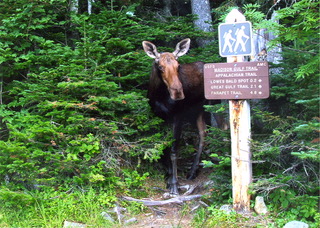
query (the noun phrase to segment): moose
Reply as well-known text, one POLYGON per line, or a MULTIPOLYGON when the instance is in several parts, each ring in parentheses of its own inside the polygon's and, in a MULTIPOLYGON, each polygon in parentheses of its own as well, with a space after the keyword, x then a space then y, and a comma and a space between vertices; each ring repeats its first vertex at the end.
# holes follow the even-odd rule
POLYGON ((204 110, 203 105, 209 102, 205 99, 204 92, 204 83, 203 74, 204 62, 196 62, 184 64, 179 64, 177 59, 187 53, 189 49, 191 40, 188 38, 178 42, 173 53, 167 52, 159 53, 156 46, 152 43, 148 41, 143 41, 142 44, 144 50, 148 56, 154 59, 152 70, 149 82, 148 95, 149 103, 154 113, 165 120, 171 120, 173 124, 173 133, 174 141, 171 148, 169 158, 166 159, 172 162, 168 167, 168 171, 169 177, 168 182, 168 186, 171 195, 178 195, 177 159, 179 142, 182 131, 182 125, 185 119, 195 121, 199 134, 199 144, 197 152, 190 171, 188 175, 188 179, 194 179, 196 176, 201 154, 203 150, 206 131, 206 124, 204 116, 204 110))

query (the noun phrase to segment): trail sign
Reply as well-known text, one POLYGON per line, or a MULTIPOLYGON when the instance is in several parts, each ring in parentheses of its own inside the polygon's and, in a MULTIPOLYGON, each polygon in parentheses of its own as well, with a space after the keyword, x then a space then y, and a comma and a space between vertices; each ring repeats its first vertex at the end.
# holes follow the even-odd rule
POLYGON ((218 28, 219 38, 219 52, 222 57, 239 56, 250 55, 253 53, 252 36, 252 27, 251 22, 247 21, 242 22, 226 23, 220 24, 218 28))
POLYGON ((231 63, 208 63, 204 65, 204 75, 205 95, 206 99, 264 99, 269 97, 270 91, 268 66, 268 62, 233 62, 231 63))

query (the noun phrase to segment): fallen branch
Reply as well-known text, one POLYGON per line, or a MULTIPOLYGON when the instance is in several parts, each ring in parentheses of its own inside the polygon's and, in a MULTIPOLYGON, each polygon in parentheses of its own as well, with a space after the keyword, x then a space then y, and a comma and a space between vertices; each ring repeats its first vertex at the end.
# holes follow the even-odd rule
POLYGON ((177 197, 166 200, 159 200, 155 201, 153 200, 143 200, 137 199, 130 197, 126 197, 128 196, 121 197, 125 200, 130 201, 134 201, 143 203, 146 206, 159 206, 174 203, 180 204, 184 202, 184 201, 188 201, 203 197, 201 196, 203 195, 190 195, 188 196, 177 196, 177 197))
POLYGON ((183 196, 187 196, 191 194, 198 186, 196 185, 191 185, 191 188, 190 186, 189 190, 186 191, 183 195, 183 196))

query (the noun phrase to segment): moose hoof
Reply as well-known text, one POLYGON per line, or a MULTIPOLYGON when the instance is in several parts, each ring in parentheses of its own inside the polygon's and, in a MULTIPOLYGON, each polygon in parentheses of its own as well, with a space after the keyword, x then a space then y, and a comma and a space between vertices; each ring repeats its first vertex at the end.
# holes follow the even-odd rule
POLYGON ((179 195, 178 187, 175 183, 175 185, 170 185, 169 189, 169 193, 171 197, 174 197, 179 195))
POLYGON ((187 177, 188 180, 192 180, 196 178, 197 174, 194 172, 192 172, 188 174, 187 177))
POLYGON ((163 194, 163 198, 165 199, 169 199, 174 198, 179 196, 179 195, 168 193, 170 192, 167 192, 163 194))

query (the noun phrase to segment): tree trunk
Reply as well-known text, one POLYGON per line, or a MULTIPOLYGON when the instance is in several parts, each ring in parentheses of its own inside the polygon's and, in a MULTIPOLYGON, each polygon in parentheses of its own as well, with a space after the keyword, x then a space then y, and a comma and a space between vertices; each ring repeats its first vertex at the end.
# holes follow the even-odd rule
MULTIPOLYGON (((74 48, 75 47, 74 42, 78 37, 79 39, 79 34, 74 28, 76 27, 74 23, 73 22, 72 17, 71 17, 69 26, 67 35, 68 37, 67 41, 68 45, 69 45, 74 48)), ((71 15, 74 14, 78 14, 79 12, 79 0, 70 0, 69 3, 71 15)))
MULTIPOLYGON (((282 57, 282 48, 281 43, 277 44, 277 46, 270 48, 268 44, 270 40, 271 41, 278 37, 273 33, 271 32, 266 29, 260 29, 255 31, 253 38, 254 48, 255 51, 254 56, 254 61, 266 61, 271 62, 274 64, 279 64, 283 58, 282 57)), ((273 68, 269 70, 273 73, 279 73, 281 72, 281 68, 273 68)), ((271 20, 276 22, 279 23, 276 18, 276 11, 274 11, 272 15, 271 20)))
POLYGON ((70 3, 70 11, 75 12, 73 13, 78 13, 79 7, 79 1, 77 0, 71 0, 70 3))
MULTIPOLYGON (((211 25, 212 21, 210 5, 209 0, 191 0, 191 2, 192 14, 196 15, 198 17, 194 22, 196 28, 200 30, 205 32, 209 32, 213 30, 211 25)), ((198 38, 197 42, 199 46, 204 46, 210 42, 211 41, 213 41, 211 39, 203 38, 198 38)))
POLYGON ((96 0, 88 0, 88 14, 90 15, 92 12, 92 3, 96 2, 94 1, 96 0))
POLYGON ((165 16, 172 16, 171 11, 171 1, 173 0, 163 0, 164 6, 163 12, 165 16))
MULTIPOLYGON (((274 47, 268 51, 268 55, 267 60, 275 64, 279 64, 282 60, 283 59, 282 54, 282 47, 280 42, 276 47, 274 47)), ((277 16, 277 12, 275 10, 272 15, 271 20, 276 22, 279 23, 279 22, 276 17, 277 16)), ((270 41, 276 38, 277 38, 277 36, 271 32, 269 32, 269 38, 268 40, 270 41)))

